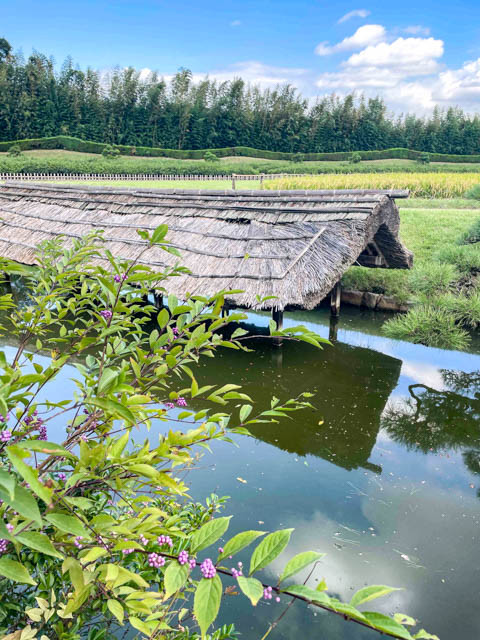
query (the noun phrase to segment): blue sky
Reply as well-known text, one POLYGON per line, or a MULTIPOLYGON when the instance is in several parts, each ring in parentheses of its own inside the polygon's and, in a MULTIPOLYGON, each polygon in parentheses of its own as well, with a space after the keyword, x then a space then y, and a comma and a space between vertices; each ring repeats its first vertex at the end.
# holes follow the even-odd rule
POLYGON ((185 1, 148 0, 135 3, 127 0, 73 2, 18 0, 0 0, 1 15, 0 32, 17 49, 29 54, 33 48, 54 56, 59 64, 68 54, 83 68, 107 69, 117 65, 156 70, 167 76, 183 66, 191 69, 197 77, 208 74, 221 80, 237 76, 268 86, 288 81, 309 97, 334 92, 343 94, 353 89, 371 95, 381 94, 394 111, 428 111, 436 104, 443 106, 458 104, 471 111, 480 111, 480 0, 458 0, 454 3, 443 0, 408 0, 357 2, 327 2, 323 0, 301 0, 185 1))

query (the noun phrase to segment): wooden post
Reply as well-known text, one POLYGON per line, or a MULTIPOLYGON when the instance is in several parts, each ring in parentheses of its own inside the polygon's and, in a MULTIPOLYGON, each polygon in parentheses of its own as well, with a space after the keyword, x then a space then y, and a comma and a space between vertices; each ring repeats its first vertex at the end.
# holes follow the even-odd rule
MULTIPOLYGON (((283 310, 280 310, 272 309, 272 318, 276 324, 277 330, 281 330, 283 327, 283 310)), ((282 338, 277 336, 275 337, 274 338, 274 343, 277 347, 282 345, 282 338)))
POLYGON ((235 190, 236 188, 236 174, 232 174, 232 190, 235 190))
POLYGON ((163 307, 163 297, 162 295, 155 292, 154 293, 154 304, 157 310, 161 310, 163 307))
POLYGON ((265 175, 266 174, 262 173, 260 175, 260 189, 263 190, 263 184, 265 175))
POLYGON ((337 341, 338 330, 338 326, 339 322, 338 316, 331 315, 330 317, 329 330, 329 341, 333 343, 337 341))
POLYGON ((341 296, 341 285, 339 281, 334 287, 331 292, 330 297, 330 302, 331 316, 338 317, 340 312, 341 296))

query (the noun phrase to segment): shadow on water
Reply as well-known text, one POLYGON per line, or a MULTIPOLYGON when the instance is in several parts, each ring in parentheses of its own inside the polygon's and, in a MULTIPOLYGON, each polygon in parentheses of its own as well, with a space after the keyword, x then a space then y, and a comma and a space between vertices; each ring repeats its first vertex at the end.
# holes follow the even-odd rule
POLYGON ((288 452, 304 456, 308 454, 323 458, 348 470, 362 467, 381 474, 381 467, 368 461, 376 441, 387 399, 397 385, 402 361, 373 350, 356 347, 343 343, 336 343, 335 347, 327 345, 320 352, 306 344, 285 341, 280 348, 267 339, 251 340, 253 352, 220 352, 214 360, 208 360, 200 366, 199 377, 202 382, 221 385, 226 381, 235 380, 242 384, 244 392, 252 396, 261 408, 266 408, 273 396, 284 400, 308 390, 316 395, 312 400, 316 410, 303 411, 291 420, 283 420, 273 425, 258 424, 248 426, 254 437, 288 452))

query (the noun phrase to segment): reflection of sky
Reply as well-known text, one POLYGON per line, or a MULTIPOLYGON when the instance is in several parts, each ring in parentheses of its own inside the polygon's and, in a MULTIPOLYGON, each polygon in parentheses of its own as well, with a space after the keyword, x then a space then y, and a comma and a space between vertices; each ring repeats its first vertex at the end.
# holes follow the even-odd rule
MULTIPOLYGON (((477 553, 480 520, 475 478, 464 465, 460 452, 446 451, 424 455, 392 440, 386 432, 381 429, 369 461, 383 468, 380 475, 361 468, 349 471, 320 457, 290 454, 262 441, 235 436, 238 449, 225 442, 213 443, 213 455, 206 453, 199 466, 187 475, 194 498, 203 500, 211 492, 232 496, 224 512, 236 514, 229 529, 231 534, 246 529, 272 530, 285 527, 295 527, 290 548, 272 567, 274 574, 278 572, 286 559, 301 550, 312 549, 328 553, 312 577, 312 585, 324 576, 331 592, 347 600, 364 584, 386 584, 406 589, 366 607, 391 613, 401 611, 419 618, 425 628, 446 640, 457 636, 460 630, 462 640, 478 640, 480 627, 480 612, 477 605, 480 586, 480 564, 477 553)), ((349 344, 379 351, 402 361, 401 375, 389 401, 393 405, 404 401, 410 384, 421 383, 438 390, 445 388, 439 369, 470 371, 480 369, 480 355, 440 350, 388 339, 360 331, 354 317, 345 312, 340 319, 338 340, 349 344)), ((270 635, 271 639, 321 637, 330 640, 369 640, 378 636, 340 619, 299 605, 292 608, 278 629, 270 635)), ((268 625, 282 610, 278 604, 262 602, 254 610, 243 600, 231 597, 222 608, 221 621, 239 620, 238 627, 245 637, 261 637, 268 625)), ((328 338, 328 314, 315 313, 286 315, 284 325, 304 324, 328 338)), ((74 393, 73 368, 49 392, 49 398, 58 400, 74 393)), ((59 439, 65 426, 59 419, 49 432, 49 439, 59 439)), ((250 321, 267 326, 268 315, 250 314, 250 321)), ((161 424, 152 427, 151 440, 167 427, 161 424)), ((249 552, 239 557, 247 564, 249 552)))

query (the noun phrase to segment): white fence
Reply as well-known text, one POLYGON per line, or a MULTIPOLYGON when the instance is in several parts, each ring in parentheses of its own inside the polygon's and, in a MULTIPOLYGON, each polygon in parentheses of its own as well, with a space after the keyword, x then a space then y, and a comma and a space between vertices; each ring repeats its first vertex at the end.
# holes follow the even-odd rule
POLYGON ((32 173, 26 174, 20 173, 0 173, 0 181, 62 181, 66 182, 77 181, 214 181, 231 181, 233 190, 236 188, 236 181, 259 181, 262 189, 264 180, 288 176, 293 176, 306 175, 308 174, 240 174, 218 175, 181 175, 159 174, 66 174, 32 173))

